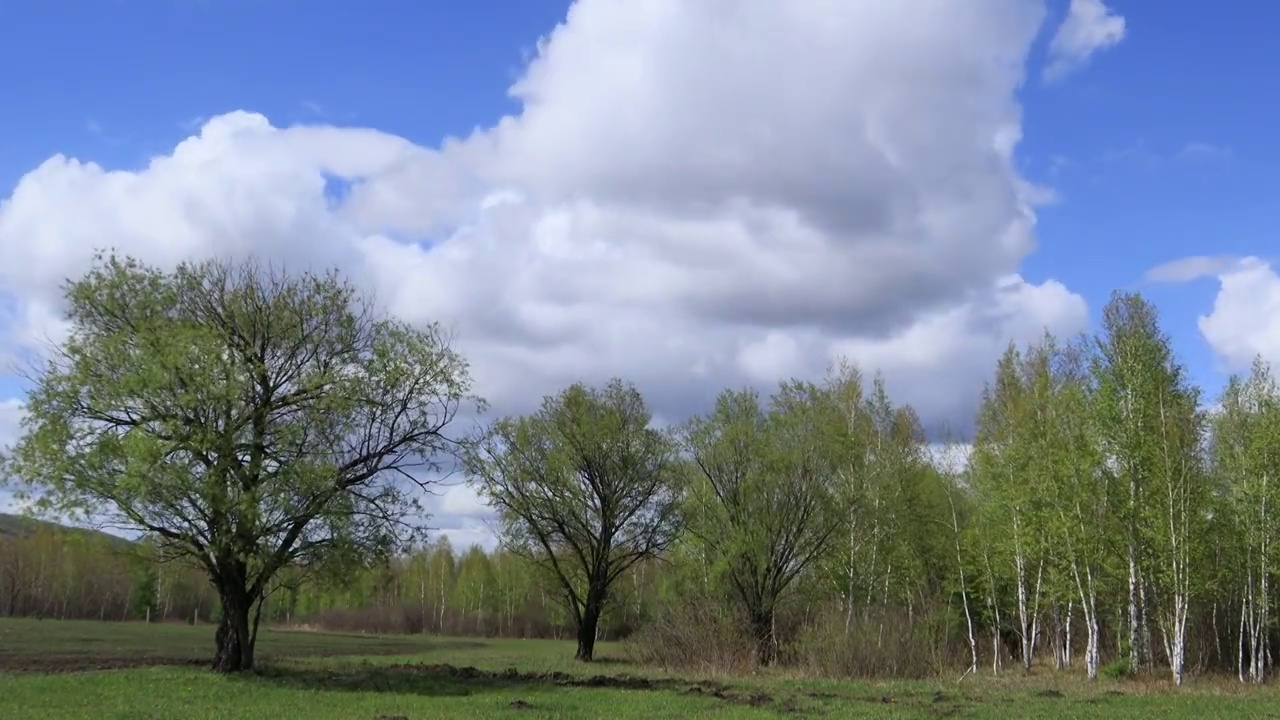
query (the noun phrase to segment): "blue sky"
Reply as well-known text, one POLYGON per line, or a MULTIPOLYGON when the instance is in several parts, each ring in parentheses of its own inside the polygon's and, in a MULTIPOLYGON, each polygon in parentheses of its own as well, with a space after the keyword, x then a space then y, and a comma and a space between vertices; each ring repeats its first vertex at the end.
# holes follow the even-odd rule
MULTIPOLYGON (((348 3, 284 1, 121 0, 89 3, 73 0, 50 0, 38 3, 0 2, 0 63, 12 69, 2 87, 7 111, 0 116, 0 187, 6 187, 56 152, 115 167, 136 167, 191 133, 201 119, 237 108, 261 112, 277 123, 332 123, 375 127, 428 145, 488 125, 519 107, 505 92, 542 36, 566 15, 567 0, 348 3)), ((1093 59, 1087 69, 1048 86, 1032 77, 1022 91, 1026 122, 1019 160, 1029 178, 1054 186, 1063 201, 1040 212, 1039 248, 1023 266, 1029 279, 1057 278, 1084 295, 1095 313, 1111 288, 1137 288, 1145 269, 1184 255, 1266 253, 1280 199, 1263 177, 1280 161, 1280 149, 1270 128, 1274 102, 1264 90, 1280 70, 1280 56, 1269 50, 1280 6, 1262 2, 1228 2, 1207 13, 1200 2, 1116 0, 1110 6, 1128 20, 1124 42, 1093 59)), ((1207 280, 1187 286, 1141 288, 1160 304, 1187 363, 1209 384, 1215 383, 1211 352, 1197 337, 1194 318, 1211 303, 1215 284, 1207 280)), ((1031 61, 1042 60, 1050 35, 1046 29, 1036 42, 1031 61)), ((1052 2, 1050 16, 1066 13, 1065 2, 1052 2)))
MULTIPOLYGON (((297 159, 300 174, 365 158, 358 175, 388 177, 396 167, 429 174, 412 176, 476 180, 490 189, 518 188, 518 206, 547 222, 489 239, 516 260, 488 257, 482 275, 494 284, 466 303, 431 293, 455 277, 482 278, 478 260, 468 266, 435 266, 444 256, 386 245, 398 254, 376 262, 364 237, 410 237, 427 220, 386 209, 366 229, 343 215, 357 255, 325 254, 325 258, 359 257, 390 297, 409 311, 425 308, 456 319, 475 313, 477 355, 495 396, 509 398, 511 408, 564 380, 612 373, 635 375, 664 413, 687 397, 705 398, 694 381, 711 373, 721 385, 814 367, 836 348, 883 364, 911 401, 934 403, 940 367, 970 373, 956 383, 980 386, 982 369, 1007 337, 1023 337, 1028 326, 1077 327, 1071 298, 1035 294, 1049 280, 1080 296, 1094 319, 1113 288, 1140 289, 1158 303, 1181 357, 1211 394, 1219 388, 1224 354, 1280 347, 1280 330, 1252 320, 1245 290, 1232 294, 1231 317, 1224 310, 1216 353, 1196 327, 1224 286, 1211 275, 1190 282, 1150 283, 1143 276, 1153 266, 1190 256, 1276 256, 1270 221, 1280 208, 1276 190, 1264 180, 1280 160, 1271 93, 1280 58, 1270 47, 1280 4, 1232 1, 1207 12, 1204 5, 1179 0, 1106 0, 1109 17, 1123 18, 1123 36, 1083 50, 1076 68, 1051 82, 1043 74, 1070 0, 974 0, 973 13, 944 3, 928 6, 941 33, 913 46, 913 25, 880 11, 868 22, 867 36, 850 26, 844 46, 883 39, 890 54, 838 56, 842 44, 809 43, 798 25, 771 38, 772 21, 753 22, 782 6, 743 2, 739 36, 717 36, 715 47, 738 62, 701 72, 697 21, 720 24, 714 13, 691 12, 674 20, 679 4, 655 1, 614 24, 605 3, 587 0, 541 56, 537 42, 566 20, 569 1, 301 2, 301 0, 0 0, 0 63, 10 70, 0 88, 0 199, 55 153, 130 172, 170 153, 210 119, 238 110, 261 114, 277 129, 301 124, 375 128, 376 139, 344 133, 323 142, 322 161, 295 149, 302 135, 286 135, 242 115, 224 122, 286 159, 297 159), (792 204, 800 212, 831 209, 801 195, 815 188, 789 178, 775 188, 766 172, 787 162, 761 153, 764 180, 750 179, 751 159, 730 152, 705 157, 737 158, 736 171, 690 165, 672 177, 655 180, 638 174, 680 165, 696 146, 676 142, 671 116, 699 126, 703 145, 716 140, 711 116, 726 124, 726 136, 737 120, 698 101, 724 88, 750 88, 723 97, 749 117, 803 95, 805 102, 772 116, 773 132, 798 147, 818 130, 875 114, 858 96, 904 98, 914 90, 902 77, 946 77, 948 67, 990 72, 973 104, 1003 114, 1002 96, 1019 103, 1022 137, 1013 164, 1025 180, 1052 188, 1058 200, 1038 207, 1035 250, 1014 264, 1041 304, 1009 335, 938 340, 937 350, 910 337, 888 344, 865 335, 884 315, 901 325, 927 304, 904 290, 901 298, 873 299, 849 290, 844 300, 858 321, 828 323, 816 311, 832 293, 782 307, 788 278, 776 276, 778 306, 735 313, 711 305, 762 294, 729 290, 709 300, 648 265, 615 277, 632 280, 645 277, 663 288, 628 287, 608 304, 610 314, 588 317, 582 298, 566 289, 531 294, 519 313, 504 303, 545 280, 552 246, 531 240, 576 198, 598 209, 630 203, 625 217, 660 235, 688 210, 661 190, 719 198, 738 192, 792 204), (919 63, 886 70, 883 88, 874 67, 848 72, 848 97, 793 87, 774 90, 763 76, 737 84, 717 80, 759 55, 764 69, 783 66, 819 77, 844 72, 844 65, 921 52, 919 63), (983 35, 973 41, 1018 48, 1030 36, 1008 17, 1027 8, 1046 9, 1029 43, 1023 84, 1000 90, 1000 74, 948 26, 983 35), (601 318, 636 328, 651 318, 669 337, 667 356, 644 355, 663 343, 644 338, 636 348, 598 332, 574 348, 565 339, 601 318), (603 156, 626 149, 611 125, 627 125, 628 113, 663 107, 671 113, 644 119, 668 134, 615 161, 603 156), (499 328, 527 323, 526 344, 498 342, 499 328), (507 90, 526 77, 531 110, 507 90), (443 138, 476 136, 461 148, 436 152, 443 138), (815 317, 770 328, 769 320, 812 311, 815 317), (627 47, 632 64, 616 63, 610 48, 627 47), (662 64, 682 50, 695 49, 682 63, 662 64), (420 146, 411 151, 395 144, 394 135, 420 146), (660 315, 681 296, 679 315, 660 315), (964 352, 975 358, 961 363, 946 354, 964 352), (933 45, 955 54, 924 56, 933 45), (612 96, 608 72, 621 73, 612 96)), ((68 220, 85 212, 85 222, 115 230, 155 211, 157 218, 173 219, 215 195, 186 193, 184 180, 128 195, 117 208, 101 176, 73 181, 50 170, 38 190, 0 207, 0 263, 33 257, 19 252, 36 234, 55 239, 67 254, 87 252, 99 240, 68 220)), ((221 193, 273 194, 273 185, 239 185, 244 146, 209 142, 212 165, 181 165, 221 193)), ((922 122, 944 123, 970 96, 945 86, 908 107, 924 108, 922 122)), ((40 287, 24 283, 34 269, 0 268, 0 305, 26 302, 40 287)), ((256 241, 277 242, 275 230, 249 226, 257 207, 235 206, 230 226, 256 241)), ((952 419, 970 411, 975 393, 925 410, 952 419)), ((457 192, 471 206, 448 217, 490 217, 493 195, 480 199, 457 192)), ((985 314, 969 307, 914 334, 928 340, 936 329, 985 314)), ((850 190, 835 206, 875 207, 875 190, 850 190)), ((823 169, 834 182, 858 182, 858 164, 823 169)), ((825 265, 857 269, 871 255, 833 256, 825 265)), ((428 206, 433 196, 393 188, 394 198, 428 206)), ((996 271, 974 271, 954 287, 988 283, 996 271)), ((475 233, 497 232, 516 220, 495 215, 475 233)), ((984 245, 971 255, 998 265, 1008 258, 984 245)), ((0 396, 21 397, 13 378, 0 379, 0 396)), ((741 262, 743 277, 779 262, 741 262)), ((958 147, 956 167, 982 166, 958 147)), ((951 238, 929 239, 942 253, 956 250, 951 238)), ((1265 299, 1269 271, 1250 287, 1265 299)), ((670 246, 696 242, 670 229, 670 246)), ((131 242, 104 229, 101 243, 131 242)), ((201 253, 221 253, 218 243, 198 245, 201 253)), ((693 267, 684 262, 660 266, 674 272, 693 267)), ((947 181, 945 170, 918 175, 947 181)), ((50 274, 63 266, 43 256, 50 274)), ((970 255, 946 256, 965 266, 970 255)))
POLYGON ((1280 146, 1268 126, 1275 101, 1263 91, 1280 72, 1280 56, 1271 49, 1270 31, 1280 20, 1280 5, 1262 2, 1221 3, 1208 13, 1203 4, 1181 1, 1117 0, 1110 5, 1128 20, 1129 31, 1123 42, 1094 59, 1090 69, 1054 85, 1029 84, 1024 93, 1027 129, 1023 155, 1033 176, 1046 179, 1064 195, 1061 205, 1043 210, 1039 230, 1041 248, 1024 266, 1031 277, 1058 277, 1087 297, 1096 315, 1111 288, 1140 289, 1161 306, 1167 331, 1176 338, 1182 358, 1208 389, 1220 383, 1210 348, 1198 337, 1195 319, 1210 309, 1217 284, 1211 279, 1179 285, 1143 285, 1142 274, 1150 268, 1185 255, 1275 255, 1274 220, 1280 208, 1280 196, 1264 177, 1280 160, 1280 146), (1056 155, 1069 161, 1057 175, 1043 171, 1056 155))
POLYGON ((77 0, 53 0, 42 3, 0 3, 0 58, 6 66, 30 68, 5 80, 6 107, 19 106, 22 111, 6 113, 0 124, 7 136, 23 138, 0 152, 0 177, 8 184, 56 151, 131 166, 168 149, 196 129, 199 119, 241 108, 263 113, 279 124, 329 122, 375 127, 428 144, 491 123, 517 107, 505 94, 540 37, 562 19, 569 4, 560 0, 356 3, 230 0, 119 0, 88 3, 77 0))

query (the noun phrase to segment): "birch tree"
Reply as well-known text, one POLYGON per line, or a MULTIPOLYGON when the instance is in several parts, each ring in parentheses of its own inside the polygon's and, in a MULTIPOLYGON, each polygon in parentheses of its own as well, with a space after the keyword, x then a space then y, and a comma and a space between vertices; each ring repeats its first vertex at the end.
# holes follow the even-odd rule
POLYGON ((1129 489, 1124 509, 1126 555, 1128 563, 1128 617, 1131 666, 1136 670, 1151 665, 1149 593, 1158 592, 1163 605, 1158 618, 1175 683, 1182 681, 1185 657, 1186 621, 1192 586, 1191 563, 1202 518, 1200 504, 1206 485, 1200 461, 1203 437, 1203 420, 1198 409, 1198 390, 1189 384, 1159 324, 1155 309, 1138 294, 1115 293, 1105 308, 1092 371, 1097 388, 1095 409, 1104 460, 1129 489))
POLYGON ((1269 365, 1258 358, 1247 377, 1232 376, 1223 392, 1221 409, 1214 421, 1213 452, 1216 468, 1226 487, 1225 509, 1232 520, 1243 551, 1242 563, 1235 573, 1240 583, 1241 611, 1238 672, 1242 681, 1264 682, 1271 650, 1269 646, 1272 624, 1271 578, 1274 573, 1274 538, 1280 535, 1280 519, 1276 511, 1280 496, 1280 392, 1269 365))
POLYGON ((1027 359, 1011 344, 998 363, 994 383, 984 392, 973 456, 975 484, 984 495, 984 522, 990 525, 996 557, 1005 559, 1011 567, 1015 597, 1021 660, 1025 671, 1031 670, 1038 630, 1038 615, 1044 567, 1039 524, 1043 497, 1034 463, 1033 444, 1038 429, 1033 393, 1038 392, 1029 373, 1027 359))
POLYGON ((1116 536, 1114 487, 1113 476, 1103 465, 1091 408, 1094 390, 1089 375, 1089 349, 1082 339, 1058 348, 1054 358, 1054 422, 1051 430, 1056 450, 1049 456, 1056 473, 1053 496, 1052 534, 1079 599, 1086 632, 1085 663, 1087 677, 1096 679, 1101 661, 1101 602, 1110 582, 1109 559, 1117 549, 1111 541, 1116 536))

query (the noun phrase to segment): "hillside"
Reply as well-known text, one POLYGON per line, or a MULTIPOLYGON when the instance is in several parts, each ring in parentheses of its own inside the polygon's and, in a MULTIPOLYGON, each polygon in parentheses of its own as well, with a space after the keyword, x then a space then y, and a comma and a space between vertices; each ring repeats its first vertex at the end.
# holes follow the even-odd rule
POLYGON ((100 530, 67 526, 54 522, 6 513, 0 513, 0 538, 11 537, 26 537, 43 528, 95 536, 123 546, 132 545, 132 541, 100 530))

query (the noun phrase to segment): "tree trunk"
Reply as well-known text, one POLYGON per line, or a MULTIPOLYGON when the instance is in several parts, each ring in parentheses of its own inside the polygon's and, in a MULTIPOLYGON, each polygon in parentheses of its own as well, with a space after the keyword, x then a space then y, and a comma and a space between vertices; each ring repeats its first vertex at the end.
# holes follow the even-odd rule
POLYGON ((253 600, 244 588, 227 587, 219 589, 221 616, 215 636, 216 650, 212 668, 217 672, 226 673, 246 672, 253 669, 255 639, 250 617, 253 600))
POLYGON ((752 614, 751 629, 756 648, 757 661, 762 668, 770 666, 776 661, 776 640, 774 619, 772 611, 761 610, 752 614))
POLYGON ((1130 529, 1131 536, 1128 545, 1128 620, 1130 655, 1130 668, 1135 674, 1142 669, 1142 618, 1140 610, 1139 589, 1139 573, 1136 541, 1131 537, 1134 531, 1130 529))
POLYGON ((596 641, 598 625, 603 603, 595 598, 589 597, 585 604, 577 627, 577 650, 574 659, 585 662, 591 662, 594 658, 594 646, 596 641))

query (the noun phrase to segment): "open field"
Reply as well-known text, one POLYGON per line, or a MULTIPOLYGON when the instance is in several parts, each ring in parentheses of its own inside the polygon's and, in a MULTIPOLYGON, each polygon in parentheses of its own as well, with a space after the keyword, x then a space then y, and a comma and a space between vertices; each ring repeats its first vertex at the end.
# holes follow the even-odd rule
POLYGON ((367 720, 399 718, 661 718, 678 717, 765 718, 769 717, 894 718, 976 717, 1028 718, 1159 717, 1163 719, 1280 717, 1280 692, 1270 689, 1244 689, 1227 680, 1203 680, 1178 692, 1158 682, 1100 682, 1095 685, 1057 674, 997 681, 987 677, 905 683, 812 681, 779 675, 741 679, 672 677, 625 662, 620 648, 606 644, 600 650, 603 660, 589 667, 573 663, 571 642, 361 636, 264 630, 260 643, 261 671, 249 677, 217 677, 203 667, 212 647, 211 627, 6 619, 0 622, 0 718, 234 718, 299 717, 367 720))

